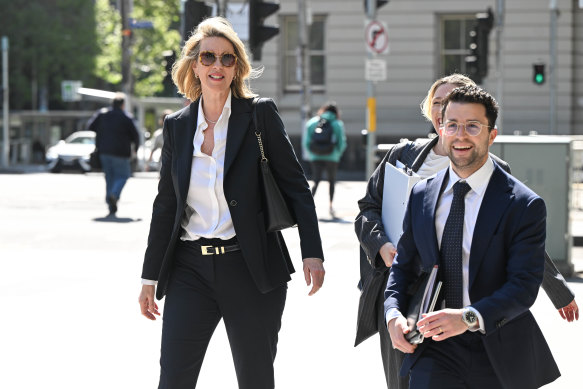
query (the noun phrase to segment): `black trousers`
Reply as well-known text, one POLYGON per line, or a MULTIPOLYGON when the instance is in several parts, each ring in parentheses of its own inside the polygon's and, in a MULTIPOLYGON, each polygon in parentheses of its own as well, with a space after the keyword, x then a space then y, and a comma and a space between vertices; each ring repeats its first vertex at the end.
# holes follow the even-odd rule
POLYGON ((495 389, 503 387, 495 374, 479 334, 467 331, 462 334, 443 341, 437 342, 425 338, 424 342, 428 342, 427 347, 412 367, 410 373, 410 389, 495 389))
POLYGON ((314 197, 319 184, 322 179, 322 174, 325 169, 329 183, 329 190, 330 202, 332 202, 334 196, 334 192, 336 179, 336 174, 338 166, 338 162, 328 161, 312 161, 312 165, 314 184, 312 188, 312 194, 314 197))
POLYGON ((244 389, 274 389, 274 374, 273 365, 276 354, 278 337, 287 291, 287 284, 265 294, 260 293, 251 277, 240 251, 205 256, 201 254, 200 244, 180 242, 176 248, 174 269, 168 287, 164 309, 162 335, 160 389, 190 389, 195 388, 205 353, 212 335, 221 317, 224 321, 234 362, 239 388, 244 389))

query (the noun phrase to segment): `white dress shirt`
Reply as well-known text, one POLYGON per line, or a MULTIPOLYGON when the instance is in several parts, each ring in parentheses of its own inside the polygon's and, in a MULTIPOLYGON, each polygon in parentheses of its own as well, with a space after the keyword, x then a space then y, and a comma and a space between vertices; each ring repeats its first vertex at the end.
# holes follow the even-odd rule
POLYGON ((230 92, 221 114, 214 128, 214 147, 211 155, 204 154, 200 149, 204 139, 204 132, 208 126, 204 118, 201 98, 198 111, 197 129, 193 142, 194 147, 190 183, 186 201, 187 205, 181 225, 183 229, 182 240, 196 240, 202 237, 207 238, 213 238, 230 239, 236 235, 223 189, 225 151, 226 149, 228 125, 231 112, 231 94, 230 92))
MULTIPOLYGON (((204 154, 201 150, 201 146, 204 140, 204 131, 208 128, 202 108, 202 96, 198 106, 197 126, 193 142, 194 147, 192 159, 192 165, 190 181, 187 197, 187 204, 181 224, 183 231, 180 240, 196 240, 200 238, 218 238, 228 240, 236 235, 223 189, 225 152, 227 139, 228 124, 231 112, 231 94, 230 91, 220 116, 214 127, 214 147, 211 155, 204 154)), ((156 285, 158 281, 142 279, 142 284, 149 285, 156 285)))
MULTIPOLYGON (((465 181, 471 188, 465 198, 465 207, 463 233, 462 253, 463 305, 467 308, 471 303, 469 296, 469 259, 473 235, 480 207, 487 187, 495 167, 490 157, 484 165, 465 180, 460 178, 449 165, 449 180, 437 204, 435 219, 435 227, 439 247, 441 247, 441 243, 443 232, 451 206, 453 198, 453 185, 459 181, 465 181)), ((484 330, 483 319, 478 311, 470 307, 478 317, 481 330, 484 330)))

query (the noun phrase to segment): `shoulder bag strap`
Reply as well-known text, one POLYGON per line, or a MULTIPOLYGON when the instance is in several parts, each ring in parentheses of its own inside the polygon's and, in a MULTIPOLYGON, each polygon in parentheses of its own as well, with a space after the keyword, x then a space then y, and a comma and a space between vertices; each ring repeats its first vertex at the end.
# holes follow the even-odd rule
POLYGON ((263 129, 258 126, 257 113, 259 103, 260 99, 259 97, 254 97, 252 103, 252 109, 253 129, 254 133, 257 138, 259 147, 261 154, 261 161, 267 161, 264 150, 263 140, 262 139, 263 129))

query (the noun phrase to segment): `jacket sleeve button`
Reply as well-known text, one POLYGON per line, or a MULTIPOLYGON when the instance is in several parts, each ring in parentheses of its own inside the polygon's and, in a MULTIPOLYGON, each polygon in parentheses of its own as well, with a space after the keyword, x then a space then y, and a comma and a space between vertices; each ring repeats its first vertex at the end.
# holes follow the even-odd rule
POLYGON ((234 207, 237 206, 237 201, 235 200, 231 200, 229 204, 234 207))

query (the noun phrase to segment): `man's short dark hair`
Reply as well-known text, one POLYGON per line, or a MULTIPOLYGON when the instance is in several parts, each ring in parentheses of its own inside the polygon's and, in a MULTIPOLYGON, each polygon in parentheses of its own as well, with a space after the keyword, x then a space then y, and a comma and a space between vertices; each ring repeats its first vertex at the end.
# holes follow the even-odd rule
POLYGON ((120 109, 123 107, 125 100, 125 94, 121 93, 116 93, 112 101, 112 107, 116 109, 120 109))
POLYGON ((442 102, 442 117, 445 118, 445 112, 449 103, 474 103, 483 105, 486 110, 486 116, 488 120, 489 130, 491 131, 495 126, 498 114, 499 108, 498 104, 494 98, 486 91, 480 87, 467 85, 453 89, 444 99, 442 102))

